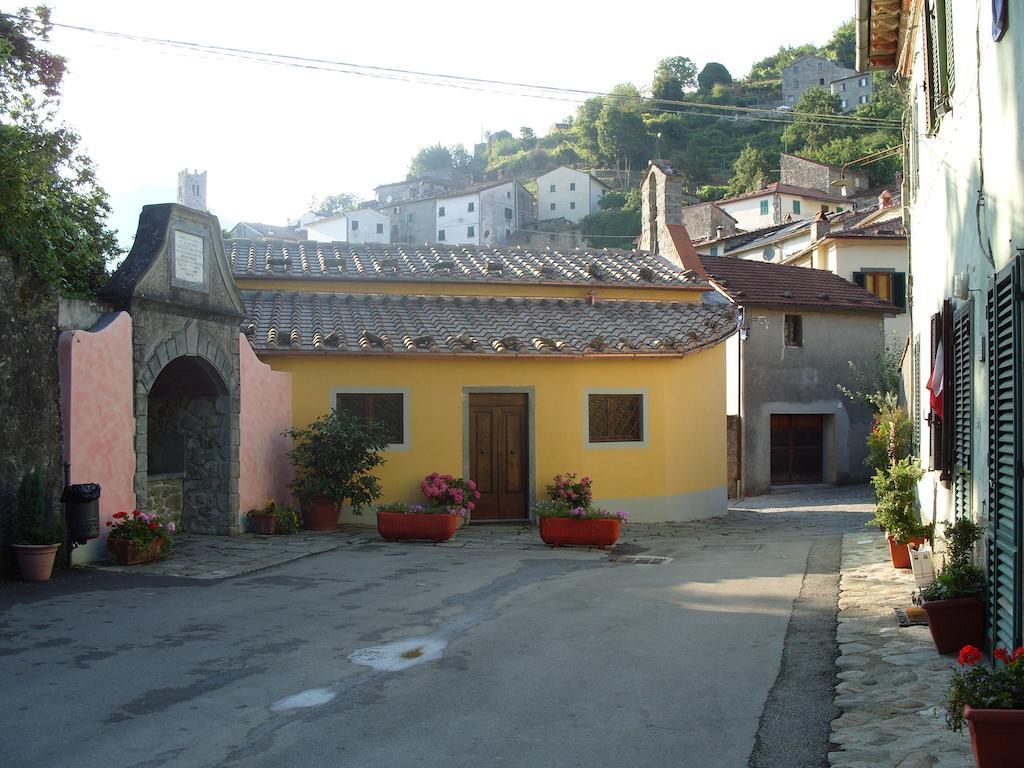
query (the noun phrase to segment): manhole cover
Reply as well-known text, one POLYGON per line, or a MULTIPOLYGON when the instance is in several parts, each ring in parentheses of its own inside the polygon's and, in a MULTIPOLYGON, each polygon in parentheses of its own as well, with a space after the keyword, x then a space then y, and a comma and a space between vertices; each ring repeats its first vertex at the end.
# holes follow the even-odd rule
POLYGON ((624 555, 611 558, 611 562, 622 564, 659 565, 671 562, 672 558, 667 557, 644 555, 624 555))

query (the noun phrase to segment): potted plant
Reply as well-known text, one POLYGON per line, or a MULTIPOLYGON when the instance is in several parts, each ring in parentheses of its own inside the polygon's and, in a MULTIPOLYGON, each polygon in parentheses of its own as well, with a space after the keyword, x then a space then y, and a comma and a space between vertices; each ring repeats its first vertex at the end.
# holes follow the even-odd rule
POLYGON ((880 468, 871 479, 877 498, 875 516, 866 525, 879 527, 887 534, 893 566, 897 568, 910 568, 908 545, 919 546, 932 536, 932 526, 920 523, 916 505, 916 485, 923 475, 921 468, 911 457, 895 460, 891 466, 880 468))
POLYGON ((412 505, 401 503, 393 503, 379 506, 377 512, 377 521, 378 531, 382 538, 389 540, 409 540, 420 539, 431 540, 437 543, 450 539, 454 534, 459 524, 459 519, 469 515, 468 509, 451 507, 412 505))
POLYGON ((475 481, 455 477, 450 474, 440 474, 435 472, 425 477, 421 484, 421 491, 431 505, 450 509, 456 514, 459 525, 468 524, 471 515, 480 497, 475 481))
POLYGON ((947 544, 946 561, 931 584, 922 587, 915 601, 927 612, 929 626, 937 651, 942 654, 955 652, 966 645, 981 646, 985 636, 985 607, 981 597, 984 587, 984 572, 971 562, 973 547, 980 536, 979 526, 970 519, 962 518, 945 525, 945 537, 947 544))
POLYGON ((287 432, 295 442, 290 454, 295 474, 291 487, 294 494, 300 499, 303 528, 320 531, 335 530, 343 502, 350 501, 354 514, 360 514, 363 507, 380 497, 380 482, 371 472, 385 461, 380 453, 387 446, 387 438, 379 425, 344 411, 334 410, 305 427, 287 432))
POLYGON ((621 523, 629 520, 627 512, 611 512, 592 506, 591 480, 588 476, 578 479, 575 473, 555 476, 554 483, 546 487, 549 499, 537 503, 533 508, 533 514, 538 518, 540 534, 543 541, 551 546, 574 545, 606 547, 615 544, 621 532, 621 523))
POLYGON ((1021 735, 1024 731, 1024 646, 1011 653, 1006 648, 996 648, 993 653, 994 663, 992 667, 981 665, 982 653, 976 646, 968 645, 961 649, 946 700, 946 724, 952 731, 961 732, 965 720, 968 724, 977 768, 1017 768, 1021 763, 1021 735))
POLYGON ((274 531, 275 535, 295 535, 300 529, 300 524, 299 515, 294 508, 288 505, 278 504, 274 504, 275 527, 274 531))
POLYGON ((64 539, 64 529, 59 520, 48 513, 42 478, 38 468, 32 467, 25 471, 20 480, 15 503, 15 543, 11 545, 14 550, 22 578, 28 581, 45 581, 50 579, 57 552, 64 539))
POLYGON ((269 500, 261 507, 253 508, 247 511, 246 515, 251 531, 256 534, 261 535, 274 535, 277 525, 276 504, 273 500, 269 500))
POLYGON ((110 529, 107 541, 107 549, 118 564, 131 565, 160 559, 173 548, 173 534, 176 529, 175 523, 158 514, 141 512, 137 509, 130 512, 120 511, 113 515, 114 521, 105 523, 110 529))

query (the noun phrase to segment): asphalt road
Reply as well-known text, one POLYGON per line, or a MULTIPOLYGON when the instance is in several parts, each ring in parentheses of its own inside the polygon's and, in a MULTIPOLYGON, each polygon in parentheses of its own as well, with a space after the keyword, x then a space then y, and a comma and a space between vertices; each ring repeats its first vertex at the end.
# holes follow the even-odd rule
POLYGON ((697 766, 705 768, 824 766, 831 697, 838 536, 864 526, 863 490, 837 491, 754 502, 762 509, 672 528, 637 527, 629 533, 622 551, 672 558, 661 565, 619 564, 598 553, 504 547, 464 549, 378 543, 321 554, 247 576, 210 583, 119 574, 73 573, 48 586, 0 584, 0 722, 3 766, 101 767, 154 766, 697 766))

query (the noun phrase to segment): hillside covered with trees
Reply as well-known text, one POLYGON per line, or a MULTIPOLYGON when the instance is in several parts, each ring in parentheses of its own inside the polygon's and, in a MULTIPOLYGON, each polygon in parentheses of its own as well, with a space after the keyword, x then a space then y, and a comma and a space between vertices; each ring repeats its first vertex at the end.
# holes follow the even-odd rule
MULTIPOLYGON (((434 145, 420 150, 410 164, 409 175, 426 175, 451 167, 478 180, 499 169, 524 182, 560 165, 600 170, 602 177, 615 183, 625 194, 610 197, 604 211, 584 219, 583 230, 597 241, 639 233, 639 195, 631 194, 651 157, 663 158, 685 174, 693 192, 709 200, 756 189, 761 181, 777 180, 778 154, 784 151, 839 165, 900 142, 898 129, 862 123, 866 120, 901 120, 905 103, 901 92, 885 75, 875 74, 875 98, 852 113, 853 120, 835 119, 841 112, 839 99, 823 88, 806 91, 792 112, 774 109, 782 100, 781 70, 802 54, 815 53, 854 67, 854 25, 852 20, 837 28, 826 46, 784 47, 755 63, 745 78, 735 79, 721 63, 707 62, 701 67, 683 55, 661 60, 655 69, 649 94, 628 83, 617 85, 606 95, 585 100, 572 114, 541 137, 528 127, 493 132, 470 153, 463 145, 434 145)), ((887 184, 899 169, 900 158, 894 157, 866 167, 874 182, 887 184)))

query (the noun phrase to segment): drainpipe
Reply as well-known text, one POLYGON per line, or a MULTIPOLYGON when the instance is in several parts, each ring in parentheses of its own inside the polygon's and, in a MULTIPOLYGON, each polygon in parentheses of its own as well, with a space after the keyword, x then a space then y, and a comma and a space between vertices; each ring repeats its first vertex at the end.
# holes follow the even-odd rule
POLYGON ((743 379, 745 335, 748 333, 744 307, 739 307, 740 315, 740 329, 738 334, 737 357, 738 374, 737 379, 737 410, 739 422, 739 428, 737 432, 737 472, 736 489, 737 499, 742 499, 745 485, 744 481, 745 467, 744 455, 745 445, 744 437, 745 425, 745 417, 743 379))

